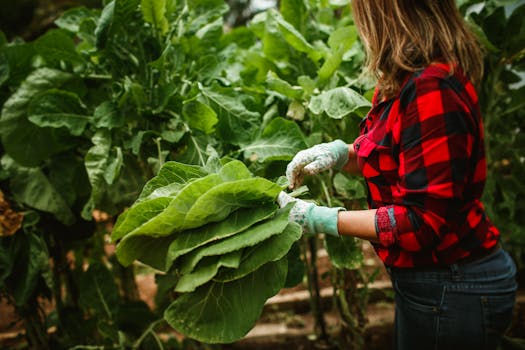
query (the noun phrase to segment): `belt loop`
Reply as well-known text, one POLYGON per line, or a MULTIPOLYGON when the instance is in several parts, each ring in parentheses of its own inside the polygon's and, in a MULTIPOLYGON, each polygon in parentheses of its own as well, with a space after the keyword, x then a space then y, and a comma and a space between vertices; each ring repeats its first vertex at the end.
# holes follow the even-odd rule
POLYGON ((461 278, 460 277, 459 265, 455 263, 450 265, 451 275, 453 281, 457 281, 461 278))

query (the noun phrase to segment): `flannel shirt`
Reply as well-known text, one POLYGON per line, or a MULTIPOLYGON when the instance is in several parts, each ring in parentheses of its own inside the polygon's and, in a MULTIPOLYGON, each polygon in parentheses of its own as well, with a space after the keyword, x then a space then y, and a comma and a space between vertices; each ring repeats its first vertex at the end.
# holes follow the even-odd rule
POLYGON ((499 232, 489 219, 480 200, 486 177, 486 168, 483 129, 477 96, 473 84, 458 70, 451 74, 449 66, 444 64, 434 64, 407 77, 398 96, 388 100, 378 101, 376 90, 371 109, 360 125, 361 131, 354 144, 359 165, 368 188, 368 203, 370 208, 376 208, 376 230, 381 243, 374 245, 375 250, 386 266, 399 267, 450 265, 472 254, 479 254, 495 246, 499 239, 499 232))

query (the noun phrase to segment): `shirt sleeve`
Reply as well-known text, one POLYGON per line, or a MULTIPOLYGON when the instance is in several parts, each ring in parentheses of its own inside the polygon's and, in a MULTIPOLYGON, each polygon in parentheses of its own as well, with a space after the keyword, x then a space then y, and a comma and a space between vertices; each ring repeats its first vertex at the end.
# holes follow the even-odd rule
POLYGON ((436 245, 441 239, 444 233, 450 232, 460 220, 453 218, 458 214, 465 195, 464 191, 468 176, 476 129, 468 108, 445 78, 429 77, 412 79, 405 87, 399 99, 401 113, 393 132, 393 137, 399 156, 398 184, 393 194, 396 204, 379 208, 376 215, 376 228, 380 241, 386 246, 396 243, 403 249, 409 251, 418 251, 426 247, 436 245))

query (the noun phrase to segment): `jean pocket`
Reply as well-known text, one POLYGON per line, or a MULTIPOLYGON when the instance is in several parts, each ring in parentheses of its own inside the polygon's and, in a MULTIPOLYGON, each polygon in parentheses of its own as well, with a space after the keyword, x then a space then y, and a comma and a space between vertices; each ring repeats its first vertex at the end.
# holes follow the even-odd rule
POLYGON ((443 286, 432 284, 403 282, 399 281, 394 281, 393 286, 396 293, 406 307, 426 314, 437 315, 441 312, 444 290, 443 286))

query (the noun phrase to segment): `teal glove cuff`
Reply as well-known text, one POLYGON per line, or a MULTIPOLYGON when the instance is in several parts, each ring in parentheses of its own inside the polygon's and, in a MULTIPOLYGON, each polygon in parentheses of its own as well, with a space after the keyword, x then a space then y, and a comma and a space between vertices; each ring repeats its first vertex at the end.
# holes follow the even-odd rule
POLYGON ((332 208, 321 206, 312 205, 308 210, 305 216, 309 219, 306 222, 308 226, 308 232, 313 233, 323 233, 334 236, 338 237, 339 235, 337 227, 338 219, 338 215, 339 211, 345 211, 345 208, 339 207, 332 208))
POLYGON ((336 162, 334 166, 334 168, 339 170, 343 168, 346 164, 348 162, 349 156, 348 146, 344 141, 340 140, 336 140, 326 144, 328 148, 336 157, 336 162))

